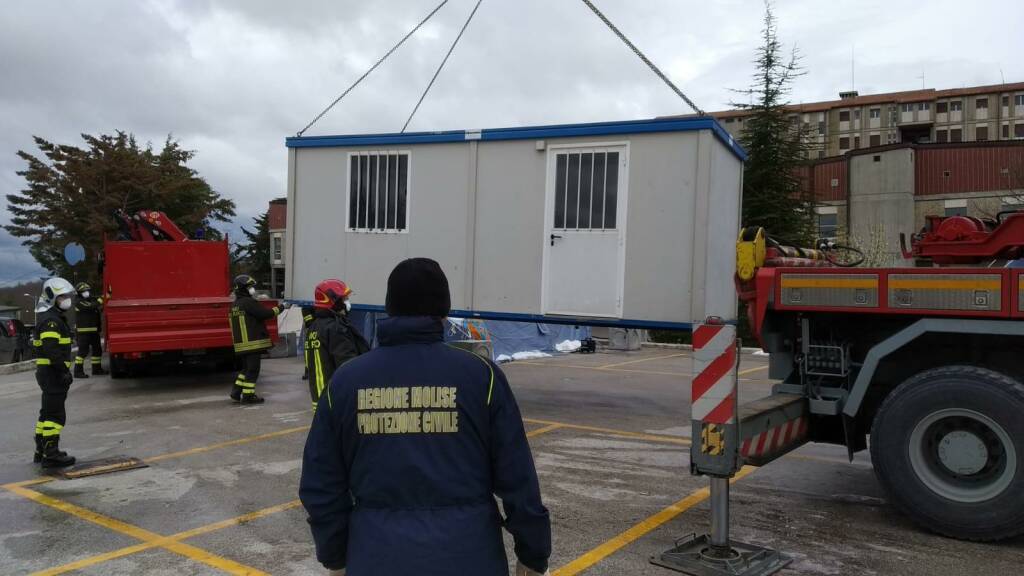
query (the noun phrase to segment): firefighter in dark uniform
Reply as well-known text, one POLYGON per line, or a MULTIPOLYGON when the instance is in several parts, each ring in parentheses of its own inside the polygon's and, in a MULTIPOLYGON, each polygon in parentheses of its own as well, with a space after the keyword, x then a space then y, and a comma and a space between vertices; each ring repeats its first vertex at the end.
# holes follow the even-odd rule
POLYGON ((73 378, 71 370, 71 332, 64 313, 72 307, 75 291, 71 284, 62 278, 51 278, 45 282, 36 309, 37 315, 33 341, 36 359, 36 380, 42 392, 41 407, 35 429, 35 448, 34 461, 46 468, 64 467, 74 464, 75 458, 60 450, 59 443, 62 430, 66 422, 65 400, 73 378))
POLYGON ((299 493, 308 516, 318 559, 327 569, 356 576, 508 575, 508 565, 501 528, 511 533, 518 562, 517 574, 545 574, 551 550, 550 518, 542 502, 536 470, 517 403, 501 370, 491 360, 443 344, 444 318, 450 311, 449 285, 438 263, 419 258, 401 262, 389 276, 386 300, 387 318, 377 324, 378 347, 346 363, 336 371, 318 406, 305 446, 299 493), (500 514, 495 495, 502 501, 504 514, 500 514))
POLYGON ((256 394, 255 386, 260 372, 262 352, 273 346, 266 325, 266 321, 275 318, 280 312, 278 306, 268 310, 254 298, 256 282, 252 277, 242 274, 234 279, 235 301, 229 314, 235 353, 241 360, 242 369, 237 377, 230 396, 234 401, 246 404, 256 404, 263 403, 264 399, 256 394))
POLYGON ((316 410, 320 396, 337 368, 353 358, 368 351, 370 347, 366 340, 352 324, 348 316, 351 306, 348 298, 352 293, 351 288, 341 280, 329 279, 321 282, 315 287, 314 300, 313 323, 307 328, 305 346, 310 373, 309 383, 313 410, 316 410))
POLYGON ((301 307, 303 331, 302 335, 302 339, 304 351, 304 372, 301 380, 308 380, 309 376, 309 352, 307 340, 305 336, 307 333, 314 319, 314 306, 305 305, 301 307))
POLYGON ((92 375, 104 375, 108 373, 102 368, 101 322, 103 301, 101 297, 93 297, 91 293, 91 286, 83 281, 76 286, 75 318, 78 352, 75 359, 74 378, 88 378, 84 369, 85 360, 91 356, 91 369, 92 375))

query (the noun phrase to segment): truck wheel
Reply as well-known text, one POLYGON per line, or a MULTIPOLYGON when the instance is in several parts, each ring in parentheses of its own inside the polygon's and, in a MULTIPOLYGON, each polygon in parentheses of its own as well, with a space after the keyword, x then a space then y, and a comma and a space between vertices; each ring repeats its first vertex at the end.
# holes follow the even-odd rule
POLYGON ((968 366, 952 366, 933 369, 917 374, 900 385, 886 398, 876 415, 871 435, 871 452, 876 475, 897 508, 924 527, 950 537, 979 541, 1001 540, 1024 533, 1024 417, 1024 385, 1012 378, 991 370, 968 366))
POLYGON ((109 360, 110 370, 110 377, 113 379, 122 379, 128 376, 127 362, 124 359, 111 356, 109 360))

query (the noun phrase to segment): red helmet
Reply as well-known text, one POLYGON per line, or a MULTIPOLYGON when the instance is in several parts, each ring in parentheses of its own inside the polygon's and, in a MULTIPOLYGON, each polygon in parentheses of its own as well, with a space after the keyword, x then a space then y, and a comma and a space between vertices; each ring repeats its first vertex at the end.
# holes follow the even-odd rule
POLYGON ((335 309, 346 298, 352 294, 352 289, 343 281, 336 279, 329 279, 321 281, 315 288, 314 293, 314 305, 316 308, 329 309, 335 309))

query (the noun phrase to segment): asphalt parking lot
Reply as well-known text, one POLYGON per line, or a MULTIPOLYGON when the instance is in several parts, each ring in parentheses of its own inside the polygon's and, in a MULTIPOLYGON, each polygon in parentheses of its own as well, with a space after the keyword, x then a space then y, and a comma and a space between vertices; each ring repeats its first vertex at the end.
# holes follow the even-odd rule
MULTIPOLYGON (((31 462, 31 437, 38 409, 38 391, 31 372, 0 377, 0 574, 319 574, 303 512, 296 499, 302 446, 310 419, 307 388, 297 359, 265 361, 259 389, 269 402, 253 407, 234 406, 226 397, 234 376, 226 374, 192 374, 113 381, 101 377, 75 382, 70 393, 63 447, 83 461, 119 455, 143 458, 149 467, 72 480, 44 478, 31 462)), ((648 557, 671 547, 675 539, 708 530, 706 480, 688 475, 690 356, 686 351, 646 349, 642 352, 575 355, 505 365, 526 421, 546 503, 552 514, 554 549, 551 565, 555 574, 672 574, 648 563, 648 557)), ((996 544, 958 542, 923 532, 886 504, 865 453, 848 463, 844 448, 808 446, 762 469, 746 469, 732 487, 732 537, 779 549, 795 559, 781 574, 863 575, 882 574, 918 575, 1019 574, 1024 563, 1024 539, 996 544)), ((741 399, 753 399, 769 393, 764 358, 743 355, 741 366, 741 399)))

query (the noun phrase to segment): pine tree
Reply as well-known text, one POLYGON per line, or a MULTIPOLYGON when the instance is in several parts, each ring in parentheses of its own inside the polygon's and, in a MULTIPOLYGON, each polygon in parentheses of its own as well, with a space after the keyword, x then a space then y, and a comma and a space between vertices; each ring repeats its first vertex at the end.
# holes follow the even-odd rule
POLYGON ((749 111, 753 115, 744 120, 744 130, 739 140, 750 156, 745 164, 742 213, 744 226, 761 226, 770 236, 783 243, 800 246, 811 246, 816 233, 813 200, 809 187, 802 186, 798 170, 806 161, 808 149, 807 130, 787 108, 791 81, 802 74, 796 49, 785 59, 782 53, 782 45, 777 36, 776 22, 770 3, 766 1, 762 35, 763 43, 754 62, 757 67, 752 86, 740 92, 750 97, 750 103, 734 103, 735 107, 749 111))
POLYGON ((233 251, 234 261, 238 270, 248 274, 254 278, 261 287, 269 287, 271 273, 270 254, 269 210, 253 219, 254 227, 252 231, 243 227, 242 232, 246 240, 237 244, 233 251))
POLYGON ((12 223, 4 228, 13 236, 21 238, 39 264, 54 274, 82 279, 95 280, 96 263, 102 248, 104 234, 113 234, 118 229, 112 216, 119 208, 131 213, 144 209, 162 210, 188 234, 204 228, 206 238, 220 238, 220 233, 208 227, 215 222, 227 222, 236 213, 233 201, 223 198, 187 164, 195 155, 195 151, 185 150, 169 136, 158 152, 149 144, 141 147, 131 134, 119 131, 112 135, 81 135, 87 146, 58 145, 39 137, 33 138, 44 158, 22 151, 17 153, 27 164, 27 168, 17 173, 25 179, 26 189, 6 196, 12 223), (86 261, 72 269, 63 259, 64 245, 75 241, 86 248, 86 261))

